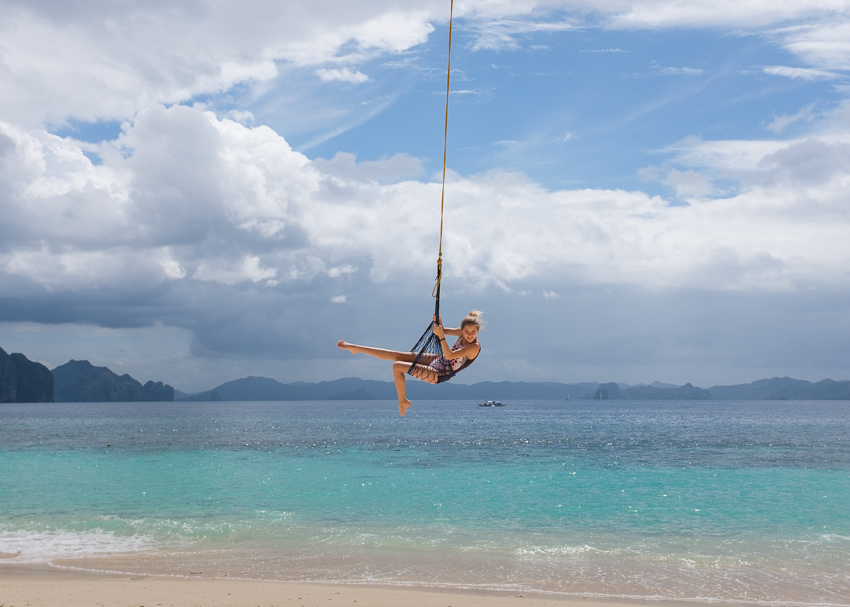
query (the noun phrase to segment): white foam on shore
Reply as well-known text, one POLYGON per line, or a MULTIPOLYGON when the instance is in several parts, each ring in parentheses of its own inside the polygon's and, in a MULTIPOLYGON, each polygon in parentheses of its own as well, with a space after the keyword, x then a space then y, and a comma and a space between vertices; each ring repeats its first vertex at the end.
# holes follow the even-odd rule
POLYGON ((51 530, 53 531, 19 529, 9 530, 0 527, 0 553, 19 554, 12 560, 16 563, 46 563, 56 559, 64 559, 107 556, 143 552, 153 550, 156 544, 153 538, 145 536, 119 536, 112 532, 99 530, 85 531, 51 530))

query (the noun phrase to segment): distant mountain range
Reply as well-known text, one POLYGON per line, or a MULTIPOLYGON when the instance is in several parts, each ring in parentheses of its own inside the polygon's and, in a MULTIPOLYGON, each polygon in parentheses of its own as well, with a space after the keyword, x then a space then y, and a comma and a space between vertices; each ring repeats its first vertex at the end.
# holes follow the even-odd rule
POLYGON ((836 381, 826 379, 815 383, 786 377, 760 380, 751 383, 728 386, 715 386, 707 390, 714 399, 723 400, 850 400, 850 380, 836 381))
MULTIPOLYGON (((498 400, 539 399, 557 400, 576 399, 621 400, 850 400, 850 381, 835 381, 828 379, 815 383, 785 377, 761 380, 749 384, 718 386, 702 389, 688 383, 683 386, 659 383, 631 386, 625 384, 588 382, 568 384, 553 382, 481 382, 471 385, 452 383, 432 385, 421 382, 408 382, 408 397, 412 399, 431 400, 475 400, 494 399, 498 400)), ((224 383, 212 390, 191 394, 175 391, 175 401, 278 401, 313 400, 391 400, 396 398, 394 384, 390 382, 350 378, 314 383, 297 382, 284 384, 269 378, 252 376, 224 383)))
POLYGON ((28 359, 22 354, 18 353, 8 354, 0 347, 0 403, 49 402, 53 402, 54 382, 53 377, 48 368, 41 364, 28 359))
MULTIPOLYGON (((85 360, 73 360, 52 370, 17 353, 9 355, 0 347, 0 402, 141 402, 164 401, 280 401, 327 400, 395 400, 396 394, 393 382, 349 378, 315 383, 296 382, 284 384, 273 379, 253 376, 226 382, 210 390, 191 394, 181 392, 162 382, 149 381, 143 385, 127 374, 119 376, 106 367, 98 367, 85 360)), ((679 386, 657 382, 634 385, 614 382, 606 383, 589 382, 575 383, 541 382, 481 382, 471 385, 456 383, 432 385, 416 381, 408 382, 408 397, 420 400, 567 400, 850 400, 850 381, 823 380, 816 383, 785 377, 759 380, 751 383, 702 389, 689 383, 679 386)))
POLYGON ((591 398, 600 400, 709 400, 714 398, 710 392, 694 386, 688 383, 683 386, 663 385, 659 386, 657 381, 653 384, 647 385, 629 386, 622 388, 620 384, 614 383, 600 384, 593 395, 585 394, 583 398, 591 398))
MULTIPOLYGON (((251 376, 245 378, 227 382, 211 390, 194 394, 176 393, 175 400, 199 401, 220 400, 264 400, 268 401, 289 400, 372 400, 397 399, 393 382, 347 378, 316 383, 299 382, 284 384, 268 378, 251 376)), ((444 400, 449 399, 519 398, 546 399, 566 399, 571 389, 573 394, 591 392, 597 388, 597 383, 565 384, 550 382, 483 382, 471 385, 447 383, 432 385, 422 382, 408 382, 407 394, 410 399, 444 400)))
POLYGON ((174 388, 162 382, 149 381, 144 385, 127 374, 119 376, 106 367, 98 367, 85 360, 73 360, 52 370, 54 382, 53 400, 57 402, 149 402, 174 400, 174 388))

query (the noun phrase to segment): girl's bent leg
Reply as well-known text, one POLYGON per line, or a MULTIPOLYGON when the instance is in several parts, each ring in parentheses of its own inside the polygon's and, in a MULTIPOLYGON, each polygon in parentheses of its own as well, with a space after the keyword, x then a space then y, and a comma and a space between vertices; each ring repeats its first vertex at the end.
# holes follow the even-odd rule
POLYGON ((432 367, 420 364, 417 364, 408 369, 408 374, 416 378, 431 384, 435 384, 438 383, 439 376, 436 370, 432 367))
POLYGON ((406 378, 405 376, 410 366, 410 363, 398 361, 393 364, 393 369, 394 379, 398 397, 399 409, 400 415, 404 418, 406 410, 411 406, 411 401, 406 398, 406 378))

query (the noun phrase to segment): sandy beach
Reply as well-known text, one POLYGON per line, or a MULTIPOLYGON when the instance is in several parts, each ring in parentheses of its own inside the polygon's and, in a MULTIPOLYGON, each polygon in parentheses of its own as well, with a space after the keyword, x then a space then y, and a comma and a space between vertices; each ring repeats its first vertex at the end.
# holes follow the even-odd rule
POLYGON ((532 605, 536 607, 567 607, 580 604, 598 607, 623 607, 623 602, 605 602, 579 598, 555 598, 536 595, 513 595, 502 593, 466 592, 371 586, 193 578, 189 577, 155 577, 116 575, 52 567, 45 565, 3 566, 0 570, 0 604, 4 607, 44 606, 91 607, 99 605, 121 607, 264 607, 278 606, 325 607, 336 605, 374 607, 472 607, 476 606, 513 607, 532 605))

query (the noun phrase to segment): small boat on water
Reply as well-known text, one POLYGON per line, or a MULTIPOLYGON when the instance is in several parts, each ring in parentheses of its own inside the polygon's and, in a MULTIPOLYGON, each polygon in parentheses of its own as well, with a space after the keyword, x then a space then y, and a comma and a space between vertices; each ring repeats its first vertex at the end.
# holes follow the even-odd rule
POLYGON ((486 399, 483 403, 479 403, 479 406, 484 407, 502 407, 506 406, 499 401, 487 400, 486 399))

